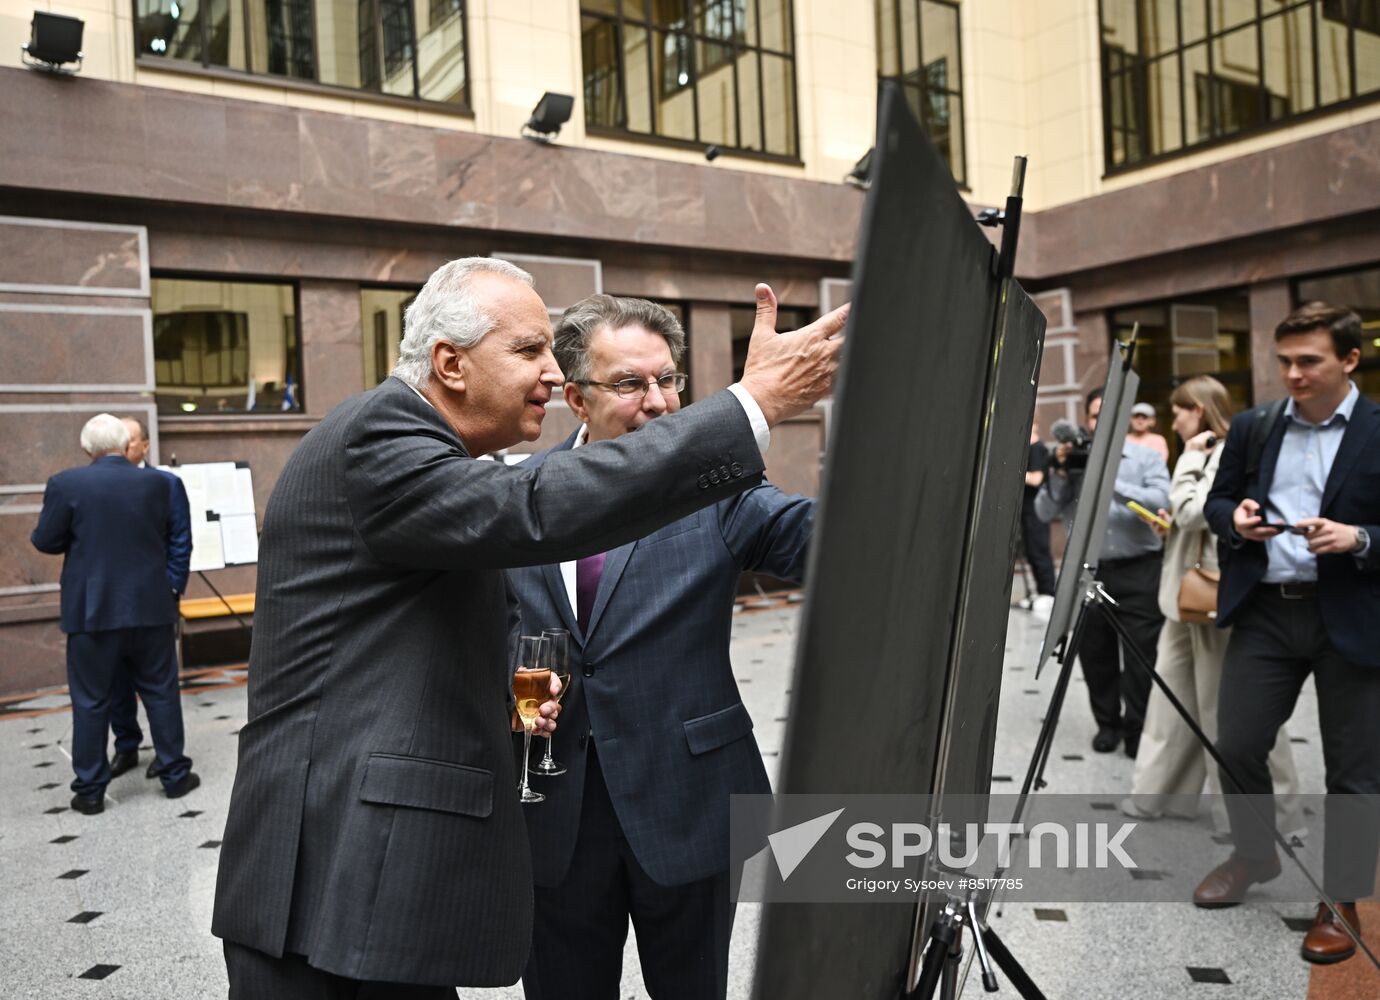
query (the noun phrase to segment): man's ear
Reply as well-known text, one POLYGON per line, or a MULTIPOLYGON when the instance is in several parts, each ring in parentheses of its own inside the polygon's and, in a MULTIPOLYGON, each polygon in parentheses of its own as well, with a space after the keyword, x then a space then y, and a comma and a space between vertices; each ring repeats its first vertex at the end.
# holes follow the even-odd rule
POLYGON ((1342 360, 1344 371, 1349 374, 1354 371, 1359 364, 1361 357, 1361 350, 1354 348, 1342 360))
POLYGON ((564 399, 571 410, 582 423, 588 423, 589 417, 587 406, 580 387, 574 383, 567 381, 563 387, 564 399))
POLYGON ((431 357, 432 367, 432 377, 439 383, 452 392, 463 393, 466 387, 467 359, 466 352, 443 338, 433 345, 431 357))

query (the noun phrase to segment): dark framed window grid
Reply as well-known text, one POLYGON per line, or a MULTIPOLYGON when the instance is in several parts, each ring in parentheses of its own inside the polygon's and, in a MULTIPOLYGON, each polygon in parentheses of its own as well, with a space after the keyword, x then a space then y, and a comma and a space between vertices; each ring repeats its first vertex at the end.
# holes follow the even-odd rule
POLYGON ((1280 126, 1285 123, 1380 98, 1380 0, 1099 0, 1102 86, 1106 172, 1113 173, 1280 126))
POLYGON ((710 145, 741 154, 799 162, 799 137, 796 101, 793 0, 581 0, 582 65, 586 127, 591 134, 648 139, 702 149, 710 145))
POLYGON ((205 72, 244 74, 289 85, 371 95, 386 100, 443 105, 468 113, 470 106, 466 0, 134 0, 136 57, 143 63, 182 69, 194 66, 205 72))
POLYGON ((948 163, 957 184, 966 187, 966 161, 962 85, 960 6, 955 0, 877 0, 875 8, 879 79, 892 79, 901 86, 908 104, 948 163))
POLYGON ((165 415, 231 415, 304 412, 299 297, 296 284, 201 275, 153 274, 150 294, 153 325, 155 393, 158 412, 165 415))

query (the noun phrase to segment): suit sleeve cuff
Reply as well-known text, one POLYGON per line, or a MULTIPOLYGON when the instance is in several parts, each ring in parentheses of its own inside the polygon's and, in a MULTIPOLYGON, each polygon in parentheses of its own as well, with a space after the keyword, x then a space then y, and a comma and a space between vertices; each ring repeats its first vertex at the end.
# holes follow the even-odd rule
POLYGON ((734 383, 728 386, 728 390, 737 398, 746 413, 760 453, 765 456, 770 443, 770 430, 764 415, 759 406, 748 391, 739 383, 734 383))

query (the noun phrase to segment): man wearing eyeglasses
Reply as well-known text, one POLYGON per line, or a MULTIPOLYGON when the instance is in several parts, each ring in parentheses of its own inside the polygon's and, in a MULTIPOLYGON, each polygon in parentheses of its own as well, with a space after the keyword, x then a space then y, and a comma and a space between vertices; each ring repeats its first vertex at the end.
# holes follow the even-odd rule
MULTIPOLYGON (((633 542, 584 560, 508 571, 527 630, 556 626, 570 630, 572 682, 552 751, 567 773, 531 779, 547 800, 525 813, 539 895, 531 957, 522 981, 528 1000, 614 1000, 619 994, 623 952, 630 920, 635 930, 645 986, 654 999, 724 997, 732 916, 729 882, 729 795, 771 791, 728 656, 733 602, 741 571, 755 569, 789 581, 802 579, 815 502, 763 484, 633 542)), ((686 347, 682 326, 668 310, 647 300, 595 295, 568 309, 557 326, 554 351, 566 376, 565 399, 583 426, 561 445, 527 461, 540 464, 550 454, 625 435, 678 408, 687 378, 676 369, 686 347)), ((736 475, 732 467, 706 473, 709 480, 736 475)))

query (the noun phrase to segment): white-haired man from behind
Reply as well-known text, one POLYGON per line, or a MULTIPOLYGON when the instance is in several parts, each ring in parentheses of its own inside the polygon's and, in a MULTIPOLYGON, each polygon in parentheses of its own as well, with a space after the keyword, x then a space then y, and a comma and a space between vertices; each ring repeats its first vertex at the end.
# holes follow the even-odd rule
MULTIPOLYGON (((248 687, 248 722, 240 731, 238 767, 222 845, 212 931, 223 940, 232 1000, 321 996, 454 997, 453 986, 506 986, 520 978, 532 939, 532 876, 510 736, 512 602, 504 569, 583 558, 632 540, 759 483, 769 426, 814 404, 831 386, 846 309, 802 330, 776 335, 774 298, 766 285, 757 286, 758 318, 741 383, 627 436, 551 457, 540 469, 472 460, 540 434, 546 404, 562 384, 548 313, 528 274, 499 259, 467 258, 438 268, 408 309, 398 367, 381 385, 342 403, 308 434, 284 466, 264 514, 248 687)), ((543 704, 539 731, 555 729, 555 700, 543 704)))
POLYGON ((111 772, 106 750, 113 691, 121 673, 126 671, 145 703, 165 794, 174 799, 200 785, 185 751, 173 632, 178 606, 166 579, 171 512, 168 487, 160 473, 135 467, 124 457, 130 436, 124 422, 104 412, 88 420, 81 433, 81 446, 92 462, 57 474, 47 481, 41 513, 30 542, 41 552, 65 556, 60 579, 61 630, 67 635, 67 671, 73 714, 72 761, 74 772, 72 808, 90 816, 101 812, 111 772))

